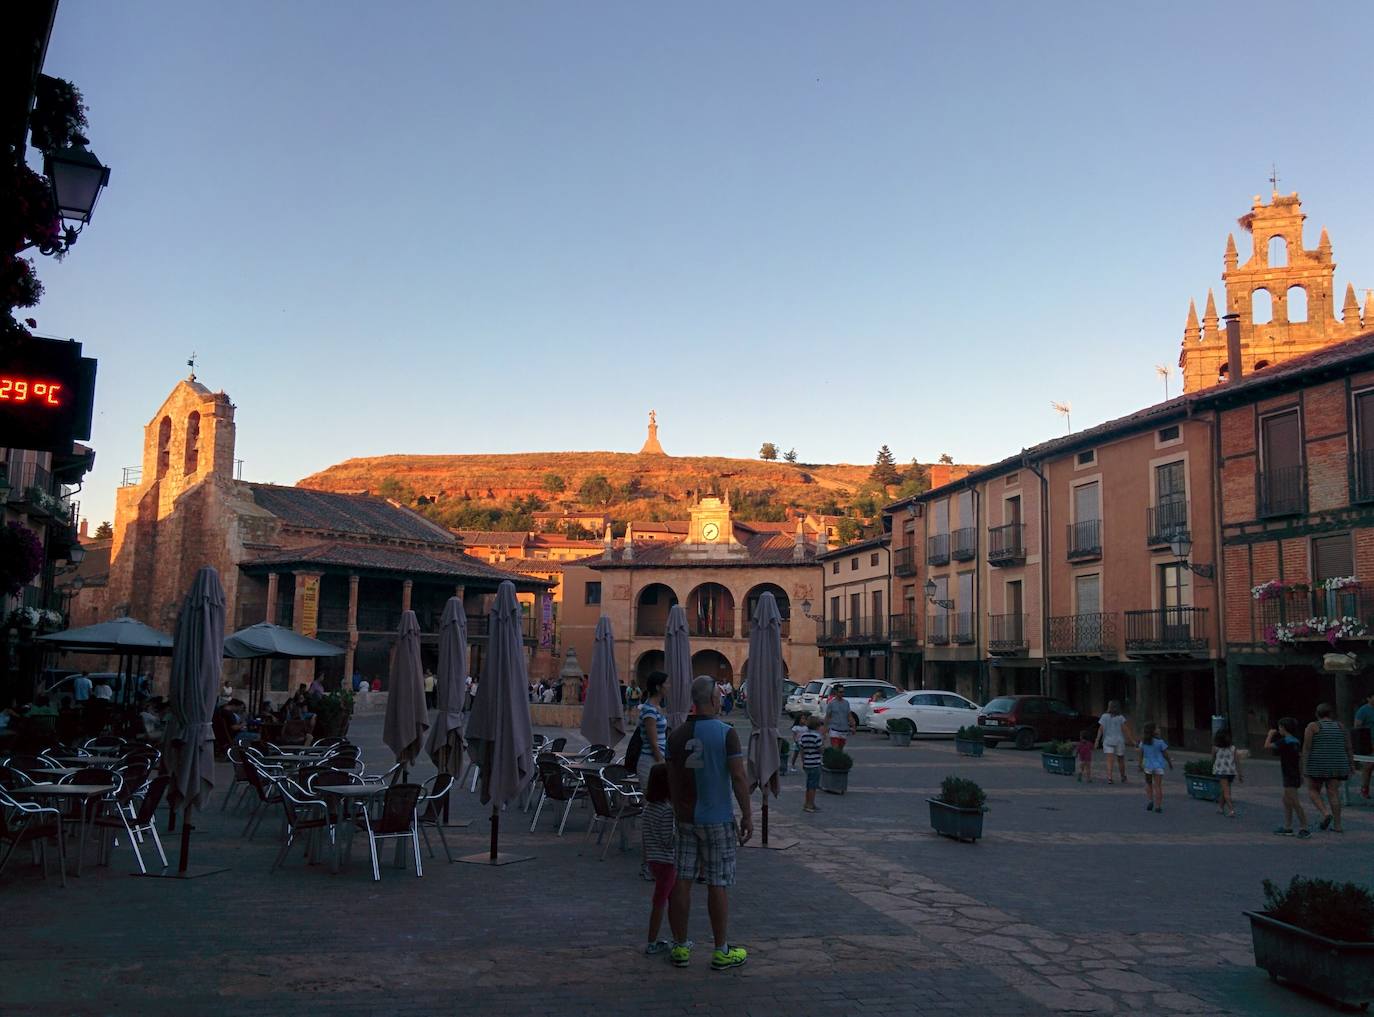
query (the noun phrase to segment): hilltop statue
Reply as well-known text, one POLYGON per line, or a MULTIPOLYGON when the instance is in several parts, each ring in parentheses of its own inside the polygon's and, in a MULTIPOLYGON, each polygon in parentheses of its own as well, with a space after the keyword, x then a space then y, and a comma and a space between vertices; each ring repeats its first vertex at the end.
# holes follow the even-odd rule
POLYGON ((656 420, 656 412, 651 409, 649 415, 647 438, 641 449, 639 454, 667 455, 660 444, 658 438, 658 426, 656 420))

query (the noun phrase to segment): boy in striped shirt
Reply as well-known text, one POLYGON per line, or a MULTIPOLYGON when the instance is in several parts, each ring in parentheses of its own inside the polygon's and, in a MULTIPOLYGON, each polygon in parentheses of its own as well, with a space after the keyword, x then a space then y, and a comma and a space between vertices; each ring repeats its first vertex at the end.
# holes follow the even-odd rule
POLYGON ((820 717, 812 716, 807 719, 807 730, 798 737, 798 745, 801 756, 802 766, 806 776, 806 784, 804 812, 814 813, 819 811, 816 801, 816 795, 819 785, 822 760, 823 740, 820 730, 823 722, 820 717))

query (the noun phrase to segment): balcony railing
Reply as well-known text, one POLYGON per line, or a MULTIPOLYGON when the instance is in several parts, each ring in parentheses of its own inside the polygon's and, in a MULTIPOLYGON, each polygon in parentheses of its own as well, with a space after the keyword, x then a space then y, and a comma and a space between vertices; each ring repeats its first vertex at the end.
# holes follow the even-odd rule
POLYGON ((927 538, 927 563, 931 565, 943 565, 948 563, 950 559, 950 539, 949 534, 938 534, 927 538))
POLYGON ((1267 518, 1302 514, 1306 511, 1307 495, 1306 471, 1304 466, 1293 466, 1257 472, 1257 505, 1259 518, 1267 518))
POLYGON ((888 638, 886 617, 873 618, 868 615, 844 619, 826 619, 821 626, 820 645, 826 645, 886 642, 888 638))
POLYGON ((1374 633, 1374 589, 1346 588, 1337 590, 1284 589, 1277 595, 1256 602, 1254 641, 1273 644, 1326 641, 1332 629, 1338 627, 1337 638, 1370 638, 1374 633))
POLYGON ((990 565, 1001 566, 1024 562, 1026 554, 1024 544, 1024 523, 1012 523, 988 529, 987 561, 990 565))
POLYGON ((965 527, 953 531, 951 535, 951 557, 959 561, 966 561, 971 560, 976 556, 977 532, 974 527, 965 527))
POLYGON ((909 546, 897 548, 893 553, 894 574, 898 576, 911 576, 917 573, 916 548, 909 546))
POLYGON ((948 645, 950 641, 949 633, 950 629, 949 614, 929 614, 927 621, 927 643, 934 646, 941 646, 948 645))
POLYGON ((693 637, 716 638, 733 638, 735 629, 733 616, 724 618, 710 619, 705 619, 689 616, 688 625, 689 635, 693 637))
POLYGON ((966 645, 974 643, 974 615, 969 612, 958 612, 953 615, 953 626, 951 636, 951 641, 956 644, 966 645))
POLYGON ((1352 500, 1356 502, 1363 502, 1374 501, 1374 449, 1361 449, 1351 455, 1351 472, 1353 481, 1352 500))
POLYGON ((1117 619, 1114 613, 1093 612, 1067 616, 1052 616, 1049 620, 1049 642, 1051 655, 1056 656, 1114 657, 1117 649, 1117 619))
POLYGON ((1166 545, 1179 536, 1188 537, 1189 517, 1187 501, 1181 500, 1170 500, 1147 508, 1147 542, 1150 547, 1166 545))
POLYGON ((915 643, 918 639, 917 618, 911 614, 897 614, 890 617, 890 635, 893 643, 915 643))
MULTIPOLYGON (((466 618, 469 640, 484 640, 489 638, 490 632, 490 614, 473 615, 469 613, 466 618)), ((532 614, 524 614, 521 621, 522 641, 527 642, 534 642, 538 640, 539 634, 539 619, 532 614)))
POLYGON ((1175 607, 1149 610, 1125 611, 1127 654, 1193 654, 1206 652, 1209 642, 1206 630, 1207 608, 1175 607))
POLYGON ((1070 560, 1100 557, 1102 552, 1101 543, 1101 519, 1090 519, 1067 524, 1067 556, 1070 560))
MULTIPOLYGON (((790 638, 790 617, 786 614, 782 614, 781 621, 780 634, 783 639, 790 638)), ((743 636, 747 638, 750 634, 751 630, 751 619, 746 617, 742 622, 743 632, 743 636)))
POLYGON ((1026 651, 1028 646, 1026 614, 999 614, 989 616, 989 631, 988 648, 990 653, 997 655, 1007 655, 1026 651))

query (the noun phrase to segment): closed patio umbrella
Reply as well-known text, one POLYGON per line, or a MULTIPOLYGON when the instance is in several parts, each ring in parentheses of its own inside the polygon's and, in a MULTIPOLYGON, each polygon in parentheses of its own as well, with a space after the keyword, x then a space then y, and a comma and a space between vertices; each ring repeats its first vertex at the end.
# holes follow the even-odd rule
POLYGON ((438 668, 436 676, 436 716, 427 738, 426 751, 438 769, 453 775, 456 781, 462 769, 462 711, 467 671, 467 623, 462 601, 452 596, 446 604, 440 620, 438 644, 438 668))
POLYGON ((614 639, 610 619, 603 615, 598 620, 595 631, 593 653, 587 695, 582 709, 581 733, 593 744, 615 745, 625 734, 625 729, 619 679, 614 657, 614 639))
POLYGON ((169 794, 170 808, 183 810, 178 876, 188 877, 192 807, 206 802, 214 786, 214 741, 212 719, 221 679, 224 651, 225 595, 215 568, 204 565, 197 573, 181 609, 176 626, 169 689, 170 710, 164 739, 165 758, 173 779, 169 794))
POLYGON ((402 613, 392 662, 383 730, 383 741, 392 751, 397 761, 402 764, 402 781, 408 779, 408 766, 419 756, 429 724, 424 692, 424 679, 421 661, 419 625, 414 611, 408 610, 402 613))
POLYGON ((482 802, 492 804, 490 853, 467 856, 462 861, 501 864, 524 859, 498 853, 500 809, 520 794, 533 773, 532 734, 528 700, 528 673, 522 637, 522 616, 513 585, 508 579, 500 584, 489 618, 489 643, 467 727, 469 757, 480 767, 482 802))
POLYGON ((774 595, 765 591, 759 598, 751 623, 749 645, 747 711, 752 725, 747 754, 749 765, 761 791, 761 844, 768 846, 768 793, 778 796, 780 765, 778 719, 780 714, 783 673, 781 642, 781 619, 774 595))
POLYGON ((691 707, 691 687, 693 679, 691 663, 691 653, 686 614, 681 604, 674 604, 669 612, 665 633, 665 669, 668 676, 666 695, 667 719, 671 728, 685 723, 691 707))

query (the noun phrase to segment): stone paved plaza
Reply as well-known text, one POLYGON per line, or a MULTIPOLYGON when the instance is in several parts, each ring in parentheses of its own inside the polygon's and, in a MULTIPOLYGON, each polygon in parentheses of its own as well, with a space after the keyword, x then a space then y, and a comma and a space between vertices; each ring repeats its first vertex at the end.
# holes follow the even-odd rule
MULTIPOLYGON (((9 1015, 334 1014, 725 1015, 956 1014, 1013 1015, 1069 1012, 1181 1014, 1312 1014, 1332 1012, 1323 1002, 1275 984, 1252 965, 1244 910, 1261 904, 1260 880, 1299 873, 1369 881, 1374 809, 1351 812, 1345 835, 1317 834, 1307 843, 1270 834, 1279 817, 1276 766, 1258 761, 1238 794, 1241 817, 1229 820, 1184 795, 1180 767, 1170 776, 1163 815, 1145 813, 1141 786, 1084 785, 1042 772, 1038 754, 997 748, 978 761, 958 758, 949 742, 920 742, 901 750, 879 735, 863 735, 851 743, 856 762, 847 796, 823 795, 818 816, 800 813, 800 775, 790 775, 772 815, 772 837, 801 839, 785 851, 743 850, 732 897, 732 940, 750 949, 748 966, 715 974, 700 947, 687 971, 640 955, 650 887, 638 879, 636 856, 612 849, 604 863, 584 836, 586 814, 576 810, 561 840, 547 811, 534 835, 527 816, 510 815, 502 844, 534 859, 496 869, 427 859, 424 878, 386 866, 381 883, 372 882, 363 841, 339 876, 293 853, 283 869, 269 875, 277 828, 274 815, 251 843, 239 838, 244 818, 209 810, 197 831, 197 863, 228 865, 229 872, 189 882, 130 879, 131 855, 121 848, 109 869, 88 869, 66 888, 13 861, 0 883, 7 920, 0 1012, 9 1015), (986 836, 974 846, 932 835, 924 799, 951 772, 976 778, 990 792, 986 836)), ((450 838, 457 854, 483 850, 488 827, 475 795, 456 794, 453 820, 474 820, 450 838)), ((353 732, 373 769, 385 762, 378 717, 360 717, 353 732)), ((691 927, 698 944, 710 942, 703 893, 697 893, 691 927)))

